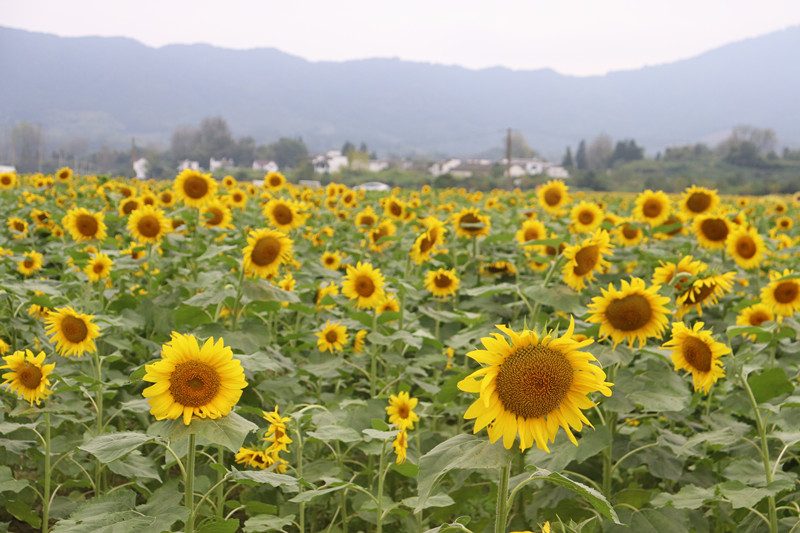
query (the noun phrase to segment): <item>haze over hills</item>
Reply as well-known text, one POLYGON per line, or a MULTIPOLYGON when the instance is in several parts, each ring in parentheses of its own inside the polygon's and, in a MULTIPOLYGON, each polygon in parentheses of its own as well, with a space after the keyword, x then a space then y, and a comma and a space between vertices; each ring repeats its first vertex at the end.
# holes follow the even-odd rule
POLYGON ((333 62, 310 62, 274 49, 228 50, 205 45, 172 45, 154 49, 128 38, 85 37, 67 38, 0 27, 0 70, 3 78, 0 101, 0 127, 24 120, 41 123, 50 142, 73 135, 88 138, 94 146, 129 147, 131 135, 141 144, 152 142, 167 146, 172 132, 177 126, 198 124, 205 116, 224 116, 236 137, 250 135, 263 144, 284 136, 301 137, 313 151, 337 148, 346 140, 366 142, 380 153, 408 154, 413 152, 469 155, 499 145, 508 126, 523 133, 531 146, 545 154, 562 154, 565 148, 604 132, 616 139, 632 138, 651 155, 665 146, 703 141, 742 123, 777 131, 780 146, 800 146, 800 70, 794 66, 793 52, 800 49, 800 25, 785 30, 727 45, 690 59, 669 64, 588 77, 563 76, 552 70, 514 71, 504 68, 476 69, 385 59, 333 62))

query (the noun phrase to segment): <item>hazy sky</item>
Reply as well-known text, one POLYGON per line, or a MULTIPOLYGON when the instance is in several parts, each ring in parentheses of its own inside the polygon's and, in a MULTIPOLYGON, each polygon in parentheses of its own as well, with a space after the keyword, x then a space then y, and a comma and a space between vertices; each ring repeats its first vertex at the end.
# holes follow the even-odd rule
POLYGON ((128 36, 155 47, 173 43, 208 43, 227 48, 273 47, 313 61, 389 57, 477 68, 504 66, 515 69, 552 68, 563 74, 590 75, 665 63, 693 56, 725 44, 800 24, 800 0, 535 0, 401 0, 311 0, 307 1, 237 0, 0 0, 0 25, 67 36, 128 36))

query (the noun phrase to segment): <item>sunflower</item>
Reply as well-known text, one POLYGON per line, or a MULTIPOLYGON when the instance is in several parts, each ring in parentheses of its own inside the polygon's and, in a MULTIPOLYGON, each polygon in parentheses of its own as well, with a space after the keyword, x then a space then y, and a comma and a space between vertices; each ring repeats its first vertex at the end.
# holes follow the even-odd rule
POLYGON ((73 176, 73 171, 68 167, 63 167, 57 171, 55 175, 57 179, 61 182, 66 182, 70 181, 73 176))
POLYGON ((0 172, 0 187, 6 189, 10 189, 16 186, 17 182, 17 176, 15 172, 0 172))
POLYGON ((113 262, 109 256, 103 253, 99 253, 90 259, 84 270, 85 275, 86 274, 90 281, 95 282, 109 277, 113 263, 113 262))
POLYGON ((384 215, 399 220, 404 220, 406 212, 406 207, 405 203, 398 199, 396 196, 392 195, 387 198, 383 203, 384 209, 384 215))
POLYGON ((243 268, 250 275, 266 278, 277 274, 281 264, 287 263, 292 257, 292 249, 293 241, 280 231, 269 229, 261 229, 259 230, 252 230, 247 238, 248 245, 242 250, 243 256, 243 268))
MULTIPOLYGON (((527 242, 535 240, 546 239, 548 233, 546 228, 543 223, 539 220, 532 218, 524 221, 521 228, 515 233, 515 237, 519 245, 523 245, 527 242)), ((524 248, 529 251, 534 250, 536 245, 529 245, 524 248)))
POLYGON ((435 297, 446 298, 455 294, 459 287, 460 281, 456 274, 455 269, 447 270, 440 268, 441 269, 428 271, 424 283, 424 287, 432 293, 435 297))
POLYGON ((506 261, 496 261, 494 262, 482 265, 480 269, 480 274, 485 275, 494 276, 513 275, 517 273, 516 267, 512 264, 506 261))
POLYGON ((282 189, 286 184, 286 178, 282 173, 278 172, 269 172, 265 177, 263 183, 263 187, 270 191, 276 192, 282 189))
POLYGON ((562 270, 565 283, 578 292, 586 287, 586 283, 593 281, 595 272, 604 268, 610 264, 603 256, 611 253, 610 237, 607 231, 599 229, 591 237, 576 245, 567 246, 562 253, 567 260, 562 270))
POLYGON ((166 234, 171 231, 171 223, 162 210, 149 205, 145 205, 135 211, 128 217, 127 228, 133 238, 141 244, 151 243, 158 244, 166 234))
POLYGON ((397 227, 391 220, 385 219, 375 228, 369 231, 367 235, 367 240, 369 245, 369 249, 376 252, 382 252, 385 248, 390 247, 394 242, 390 239, 384 239, 384 237, 391 237, 396 233, 397 227))
POLYGON ((317 344, 320 352, 328 351, 333 354, 334 351, 341 351, 348 338, 346 326, 341 325, 341 321, 333 324, 329 320, 320 332, 314 333, 318 337, 317 344))
POLYGON ((679 204, 681 210, 692 217, 708 213, 714 212, 719 205, 720 200, 716 189, 712 190, 694 185, 686 189, 682 195, 679 204))
POLYGON ((35 208, 32 208, 30 216, 31 220, 35 223, 44 226, 46 226, 52 221, 50 213, 48 211, 35 208))
POLYGON ((175 202, 175 196, 171 190, 162 190, 158 195, 158 204, 162 207, 172 207, 175 202))
POLYGON ((632 278, 630 282, 622 279, 621 287, 618 291, 610 283, 608 291, 601 289, 602 295, 594 298, 588 307, 591 312, 588 322, 600 324, 599 334, 604 338, 610 336, 614 342, 614 348, 621 342, 627 341, 631 347, 637 339, 641 348, 646 343, 646 339, 652 337, 660 337, 668 322, 667 314, 668 310, 665 306, 671 299, 658 294, 659 285, 654 285, 647 289, 643 280, 639 278, 632 278))
POLYGON ((459 213, 454 216, 454 221, 456 229, 456 235, 462 237, 484 237, 490 234, 490 217, 485 215, 481 215, 477 208, 463 208, 459 213))
POLYGON ((232 176, 230 175, 226 175, 222 180, 222 185, 227 189, 231 189, 235 187, 236 187, 237 183, 236 179, 232 176))
POLYGON ((334 305, 321 305, 321 301, 327 296, 335 296, 339 294, 339 289, 337 285, 333 282, 327 283, 327 282, 318 286, 315 300, 315 304, 318 311, 322 309, 330 309, 334 307, 334 305))
POLYGON ((173 189, 177 198, 181 199, 185 205, 192 207, 200 207, 215 197, 218 187, 217 181, 213 179, 210 174, 204 174, 194 170, 189 169, 185 169, 176 177, 173 183, 173 189))
POLYGON ((617 241, 623 246, 635 246, 642 242, 644 238, 644 234, 641 228, 633 225, 631 220, 623 220, 616 230, 617 241))
POLYGON ((476 419, 473 432, 477 433, 487 425, 491 443, 502 437, 505 448, 510 449, 517 435, 520 439, 520 447, 523 451, 535 443, 538 448, 550 452, 546 442, 554 440, 559 427, 563 427, 570 440, 577 445, 577 441, 570 428, 580 431, 584 423, 592 426, 581 410, 595 405, 586 395, 597 390, 606 396, 611 396, 610 383, 605 382, 606 375, 598 365, 592 364, 596 359, 590 353, 578 351, 594 342, 590 339, 579 342, 572 338, 575 323, 571 318, 569 327, 563 336, 554 339, 551 331, 541 338, 534 332, 527 329, 517 333, 502 325, 496 326, 511 339, 511 344, 499 333, 480 339, 486 349, 470 351, 467 355, 478 362, 486 365, 458 383, 458 389, 481 395, 465 412, 464 419, 476 419))
POLYGON ((557 216, 561 211, 562 207, 569 203, 571 200, 568 194, 568 187, 560 180, 551 180, 538 188, 537 193, 539 205, 549 213, 557 216))
POLYGON ((662 191, 653 191, 648 189, 637 196, 633 213, 636 219, 646 222, 652 227, 656 227, 661 225, 669 218, 671 211, 669 197, 662 191))
POLYGON ((676 318, 680 319, 694 307, 697 311, 699 316, 702 317, 702 305, 713 305, 717 303, 719 297, 732 290, 733 282, 736 276, 736 272, 732 271, 719 275, 713 275, 713 274, 702 276, 695 280, 688 289, 676 296, 676 304, 678 308, 676 312, 676 318))
POLYGON ((386 293, 384 297, 379 303, 375 309, 378 314, 381 314, 387 312, 398 312, 400 308, 399 307, 399 303, 395 295, 386 293))
POLYGON ((119 204, 118 211, 120 216, 125 217, 129 215, 141 207, 141 203, 139 199, 135 197, 124 198, 119 204))
POLYGON ((247 203, 248 198, 247 194, 244 190, 237 188, 233 188, 228 190, 228 194, 227 198, 230 205, 237 208, 241 210, 245 210, 247 203))
MULTIPOLYGON (((765 322, 775 320, 775 316, 770 307, 763 303, 757 303, 741 309, 736 319, 736 324, 742 326, 760 326, 765 322)), ((756 336, 753 334, 748 336, 753 342, 756 340, 756 336)))
POLYGON ((373 210, 371 206, 367 206, 366 208, 357 214, 355 220, 355 224, 359 230, 365 230, 371 227, 378 221, 378 217, 374 210, 373 210))
POLYGON ((273 464, 272 459, 262 450, 255 449, 242 446, 239 451, 235 454, 235 462, 238 464, 244 464, 244 465, 256 468, 265 469, 273 464))
POLYGON ((710 331, 703 331, 704 322, 696 322, 691 330, 682 322, 673 322, 671 339, 662 345, 662 348, 672 348, 671 358, 676 371, 682 369, 692 372, 695 392, 701 389, 707 394, 714 383, 725 374, 720 357, 731 352, 730 348, 723 344, 714 340, 710 331))
POLYGON ((590 233, 599 227, 603 220, 603 212, 597 204, 582 200, 580 203, 572 207, 570 214, 571 223, 570 230, 577 234, 581 234, 590 233))
POLYGON ((95 239, 102 241, 106 236, 106 226, 104 222, 104 217, 101 212, 93 213, 84 208, 76 208, 69 211, 62 219, 62 223, 75 241, 80 242, 95 239))
POLYGON ((788 269, 783 272, 770 272, 770 283, 765 287, 761 289, 761 301, 766 305, 777 315, 786 317, 791 316, 800 309, 800 278, 791 276, 797 276, 793 271, 788 269))
POLYGON ((356 266, 348 265, 346 276, 342 283, 342 293, 350 299, 356 301, 356 307, 371 309, 376 308, 384 298, 385 294, 384 289, 384 277, 380 270, 373 268, 370 263, 366 263, 358 262, 356 266))
POLYGON ((232 221, 233 219, 231 211, 224 203, 221 199, 213 198, 202 207, 200 209, 200 222, 201 226, 209 228, 233 228, 232 221))
POLYGON ((263 214, 273 226, 282 231, 288 233, 291 229, 302 227, 305 223, 309 215, 301 212, 302 205, 293 201, 271 198, 265 205, 263 209, 263 214))
POLYGON ((660 266, 655 268, 651 283, 661 285, 668 285, 672 283, 675 278, 682 274, 688 274, 679 279, 672 285, 675 290, 679 292, 684 291, 688 280, 692 277, 696 276, 707 269, 708 265, 699 260, 695 261, 691 255, 683 257, 677 264, 669 262, 665 263, 660 261, 660 266))
POLYGON ((29 276, 40 270, 43 265, 43 255, 35 251, 24 252, 24 259, 18 263, 17 270, 25 276, 29 276))
POLYGON ((6 387, 13 393, 29 402, 31 406, 35 403, 39 405, 42 399, 46 399, 53 392, 48 388, 51 384, 48 376, 53 370, 56 363, 44 364, 45 354, 42 350, 36 356, 29 350, 24 351, 16 351, 11 355, 3 358, 5 364, 0 369, 8 369, 8 371, 2 374, 3 381, 2 385, 6 387))
POLYGON ((414 429, 414 422, 420 421, 418 415, 414 412, 414 408, 418 405, 418 398, 411 398, 408 392, 402 391, 395 395, 390 395, 389 404, 385 409, 389 417, 389 423, 396 425, 398 429, 402 431, 410 429, 414 429))
POLYGON ((65 356, 75 355, 80 356, 86 353, 95 353, 96 349, 94 339, 98 337, 100 333, 98 326, 92 322, 94 315, 81 314, 76 312, 72 307, 66 306, 51 311, 45 319, 46 327, 46 334, 50 336, 50 342, 56 342, 56 348, 60 355, 65 356))
POLYGON ((320 260, 322 264, 326 269, 333 270, 337 270, 340 268, 341 262, 343 258, 339 251, 330 252, 326 251, 323 254, 320 260))
POLYGON ((406 461, 407 457, 408 440, 407 439, 407 433, 404 429, 403 431, 399 431, 392 444, 393 449, 396 456, 396 464, 402 464, 406 461))
POLYGON ((693 228, 699 243, 702 247, 714 250, 724 249, 726 241, 731 230, 731 222, 723 215, 716 214, 714 215, 701 215, 695 218, 693 228))
POLYGON ((747 227, 741 226, 732 231, 727 238, 727 252, 741 268, 748 270, 759 267, 764 258, 766 247, 763 239, 758 233, 756 228, 752 226, 747 227))
POLYGON ((247 386, 241 362, 233 357, 231 348, 224 346, 222 337, 216 343, 212 336, 200 348, 194 335, 173 332, 170 341, 162 346, 162 359, 146 366, 146 373, 142 380, 153 383, 142 392, 151 407, 151 412, 157 420, 183 418, 184 424, 189 425, 193 416, 215 419, 228 415, 239 400, 243 389, 247 386))
POLYGON ((357 332, 353 340, 353 352, 358 353, 362 352, 365 346, 365 338, 368 333, 367 330, 362 329, 357 332))
POLYGON ((291 421, 291 417, 281 417, 278 410, 278 406, 276 406, 273 412, 262 411, 262 415, 270 424, 263 438, 266 442, 271 443, 267 451, 274 459, 279 459, 278 453, 282 451, 289 452, 288 447, 293 441, 288 434, 287 422, 291 421))
POLYGON ((23 238, 27 236, 28 228, 28 223, 25 221, 17 217, 10 217, 7 221, 7 226, 11 232, 15 239, 19 239, 23 238))
POLYGON ((420 265, 430 258, 437 250, 438 245, 443 244, 446 230, 443 223, 434 217, 426 217, 423 221, 427 228, 425 232, 417 237, 412 247, 410 257, 415 264, 420 265))

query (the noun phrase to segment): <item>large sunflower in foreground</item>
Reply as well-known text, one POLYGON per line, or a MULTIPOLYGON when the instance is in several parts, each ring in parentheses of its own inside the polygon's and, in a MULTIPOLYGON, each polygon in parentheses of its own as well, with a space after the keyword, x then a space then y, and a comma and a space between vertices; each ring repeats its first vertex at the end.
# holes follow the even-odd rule
POLYGON ((173 333, 170 341, 162 346, 162 359, 146 366, 146 373, 142 380, 154 383, 142 392, 151 407, 151 412, 157 420, 182 418, 185 425, 189 425, 193 416, 214 419, 228 415, 239 400, 243 389, 247 386, 241 362, 233 357, 231 349, 225 346, 221 337, 216 343, 212 337, 200 347, 194 335, 173 333))
POLYGON ((682 369, 692 373, 695 392, 701 389, 707 394, 714 383, 725 374, 720 357, 731 352, 730 348, 723 344, 714 340, 710 331, 703 331, 704 322, 696 322, 691 330, 682 322, 673 322, 672 327, 672 337, 661 347, 672 349, 671 358, 676 371, 682 369))
POLYGON ((293 241, 280 231, 269 229, 251 230, 247 238, 248 246, 242 250, 243 258, 243 267, 248 274, 264 278, 277 274, 281 264, 287 263, 291 259, 293 241))
POLYGON ((656 227, 661 225, 670 217, 671 209, 669 198, 663 191, 653 191, 648 189, 637 196, 633 213, 636 218, 647 223, 652 227, 656 227))
POLYGON ((757 229, 752 226, 740 226, 732 231, 727 238, 727 252, 741 268, 748 270, 756 268, 760 265, 764 258, 766 250, 766 246, 763 239, 758 233, 757 229))
POLYGON ((362 308, 372 309, 378 307, 385 297, 384 286, 385 281, 380 269, 374 269, 370 263, 358 262, 356 266, 348 265, 345 278, 342 282, 342 294, 352 300, 356 300, 356 308, 362 308))
POLYGON ((560 180, 552 180, 537 188, 538 203, 541 207, 550 214, 557 215, 561 212, 562 207, 569 203, 571 200, 568 194, 568 187, 560 180))
POLYGON ((567 261, 562 270, 565 283, 578 292, 586 287, 586 283, 593 281, 595 272, 611 264, 603 256, 611 253, 610 237, 607 231, 601 229, 596 231, 591 237, 576 245, 569 246, 563 250, 563 254, 567 261))
POLYGON ((60 355, 65 356, 75 355, 80 356, 86 353, 94 353, 97 349, 94 341, 100 334, 98 326, 92 322, 93 315, 82 314, 78 313, 71 307, 67 306, 51 311, 45 319, 46 327, 46 334, 50 336, 50 342, 56 342, 56 348, 60 355))
POLYGON ((712 190, 694 185, 684 191, 679 202, 681 210, 692 217, 708 213, 714 212, 720 203, 720 200, 716 189, 712 190))
POLYGON ((654 285, 648 289, 641 278, 632 278, 630 283, 625 280, 621 280, 621 287, 618 291, 610 283, 608 291, 601 289, 602 295, 595 297, 589 305, 591 313, 588 322, 601 324, 599 332, 604 338, 610 336, 615 346, 621 342, 627 341, 631 347, 637 339, 641 348, 649 337, 660 337, 668 322, 667 314, 668 310, 665 306, 671 299, 658 294, 659 285, 654 285))
POLYGON ((2 385, 7 387, 11 392, 16 394, 33 405, 34 401, 37 405, 53 392, 48 388, 51 384, 48 377, 55 367, 55 363, 43 364, 45 359, 45 353, 40 351, 38 355, 35 355, 29 350, 15 352, 11 355, 3 358, 5 365, 0 368, 9 370, 2 374, 3 381, 2 385))
POLYGON ((218 187, 217 181, 213 179, 210 174, 205 174, 189 169, 185 169, 176 177, 173 186, 176 196, 182 200, 187 206, 194 207, 201 207, 215 197, 218 187))
POLYGON ((128 219, 127 226, 128 230, 133 238, 140 243, 144 244, 149 243, 158 244, 166 234, 170 232, 172 228, 171 222, 165 215, 163 211, 150 205, 144 205, 131 213, 128 219))
POLYGON ((62 223, 74 240, 80 242, 95 239, 102 241, 106 236, 106 226, 104 222, 104 217, 101 212, 93 213, 84 208, 70 209, 67 214, 62 218, 62 223))
POLYGON ((550 332, 542 338, 532 331, 515 332, 504 326, 496 326, 511 339, 511 344, 499 333, 481 339, 485 349, 471 351, 467 355, 478 362, 486 365, 458 383, 460 390, 481 395, 465 412, 464 419, 476 419, 473 432, 477 433, 487 425, 491 443, 502 437, 505 448, 510 449, 519 434, 520 447, 523 451, 535 443, 538 448, 549 452, 547 442, 554 440, 559 427, 563 428, 572 442, 578 444, 570 428, 580 431, 584 424, 592 426, 581 410, 595 406, 586 394, 598 391, 607 396, 611 396, 610 383, 605 382, 606 375, 597 364, 594 355, 579 350, 594 342, 590 339, 578 342, 573 337, 574 323, 571 319, 569 328, 561 337, 553 338, 550 332))
POLYGON ((786 269, 783 273, 775 272, 770 273, 770 283, 765 287, 761 289, 761 301, 769 307, 776 315, 789 317, 800 310, 800 278, 794 277, 790 277, 796 275, 793 271, 786 269))

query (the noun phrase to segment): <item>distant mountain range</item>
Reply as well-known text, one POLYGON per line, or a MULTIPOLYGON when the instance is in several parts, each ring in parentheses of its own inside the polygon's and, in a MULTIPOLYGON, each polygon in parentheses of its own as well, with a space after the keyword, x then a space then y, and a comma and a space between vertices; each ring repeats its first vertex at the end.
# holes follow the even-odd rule
POLYGON ((367 142, 371 150, 402 155, 416 152, 461 155, 473 154, 501 144, 508 126, 522 132, 531 146, 545 154, 563 154, 564 148, 604 132, 616 139, 633 138, 652 155, 663 147, 713 139, 739 123, 776 130, 781 145, 800 146, 800 70, 795 63, 800 44, 800 25, 785 30, 723 46, 693 58, 658 66, 586 77, 564 76, 552 70, 516 71, 498 67, 479 70, 390 59, 374 59, 340 62, 311 62, 273 49, 229 50, 201 44, 151 48, 131 39, 98 37, 67 38, 0 27, 0 128, 25 120, 41 123, 50 142, 76 135, 88 139, 95 145, 128 146, 133 135, 140 145, 150 142, 167 146, 173 129, 182 125, 197 125, 206 116, 224 116, 236 137, 250 135, 263 144, 284 136, 301 137, 313 151, 339 147, 346 141, 367 142))

